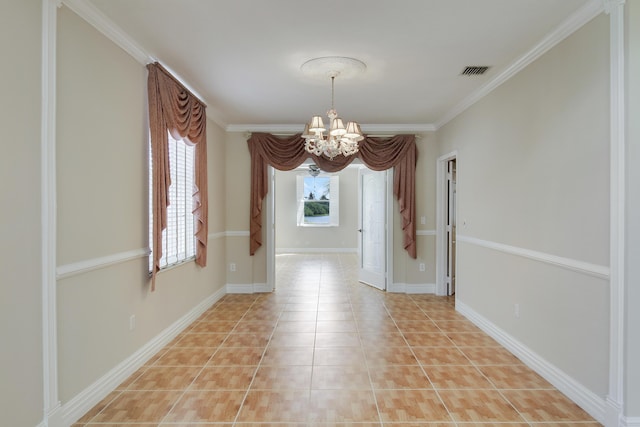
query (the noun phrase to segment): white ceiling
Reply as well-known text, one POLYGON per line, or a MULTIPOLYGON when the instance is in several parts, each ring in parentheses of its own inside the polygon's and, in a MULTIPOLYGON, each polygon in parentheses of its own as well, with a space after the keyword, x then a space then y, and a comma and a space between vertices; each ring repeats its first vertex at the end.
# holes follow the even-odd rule
POLYGON ((174 72, 207 103, 209 116, 228 129, 276 129, 280 124, 302 126, 314 114, 324 115, 331 102, 331 81, 309 79, 299 69, 310 58, 326 56, 344 56, 356 58, 366 63, 368 69, 362 76, 347 80, 335 79, 335 107, 343 118, 360 122, 364 129, 402 128, 410 130, 435 128, 452 116, 484 89, 496 84, 520 62, 553 39, 557 40, 594 5, 594 0, 330 0, 73 0, 90 10, 119 37, 127 40, 150 58, 158 60, 174 72), (491 66, 485 75, 472 77, 459 75, 466 65, 491 66))

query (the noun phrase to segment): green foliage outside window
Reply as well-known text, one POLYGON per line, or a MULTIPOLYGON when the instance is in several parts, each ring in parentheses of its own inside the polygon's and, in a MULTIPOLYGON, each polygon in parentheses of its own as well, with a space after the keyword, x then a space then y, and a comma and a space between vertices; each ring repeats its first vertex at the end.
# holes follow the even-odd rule
POLYGON ((304 205, 304 216, 306 217, 325 216, 329 215, 330 210, 329 205, 329 200, 325 201, 306 201, 304 205))

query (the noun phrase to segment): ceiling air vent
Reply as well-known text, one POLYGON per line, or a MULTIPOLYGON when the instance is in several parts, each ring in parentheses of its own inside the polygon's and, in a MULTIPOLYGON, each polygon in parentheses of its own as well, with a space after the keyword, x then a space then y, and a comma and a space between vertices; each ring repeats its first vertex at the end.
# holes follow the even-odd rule
POLYGON ((465 67, 461 74, 462 75, 472 75, 470 76, 478 75, 482 75, 490 68, 487 66, 469 66, 465 67))

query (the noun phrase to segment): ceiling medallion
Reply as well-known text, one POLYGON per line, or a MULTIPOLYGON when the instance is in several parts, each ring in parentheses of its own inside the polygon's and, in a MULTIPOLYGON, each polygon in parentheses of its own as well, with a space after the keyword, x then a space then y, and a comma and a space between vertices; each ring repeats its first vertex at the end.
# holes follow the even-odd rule
POLYGON ((360 126, 356 121, 348 121, 346 127, 334 107, 334 85, 336 77, 351 78, 363 73, 366 69, 366 65, 361 61, 352 58, 342 57, 320 57, 308 61, 301 65, 302 72, 309 76, 314 77, 330 78, 332 91, 331 98, 331 107, 327 114, 329 121, 329 130, 326 129, 321 116, 313 116, 310 122, 306 124, 302 136, 305 140, 305 150, 316 155, 324 155, 331 160, 338 155, 350 156, 355 154, 359 151, 358 143, 364 139, 360 126))

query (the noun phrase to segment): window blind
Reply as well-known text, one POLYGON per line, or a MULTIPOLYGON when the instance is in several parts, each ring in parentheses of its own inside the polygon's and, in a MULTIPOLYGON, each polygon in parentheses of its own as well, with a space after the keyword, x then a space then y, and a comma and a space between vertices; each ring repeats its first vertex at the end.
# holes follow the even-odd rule
MULTIPOLYGON (((194 187, 194 169, 195 147, 186 143, 182 140, 176 140, 169 134, 168 141, 171 184, 169 188, 169 205, 167 209, 167 227, 162 234, 162 257, 160 261, 160 269, 165 268, 195 258, 194 216, 192 212, 193 204, 192 200, 194 187)), ((153 217, 151 207, 151 191, 150 194, 149 224, 150 242, 152 237, 153 217)), ((151 182, 152 159, 150 154, 149 159, 150 171, 149 178, 151 182)), ((152 256, 150 256, 150 266, 152 266, 152 256)))

